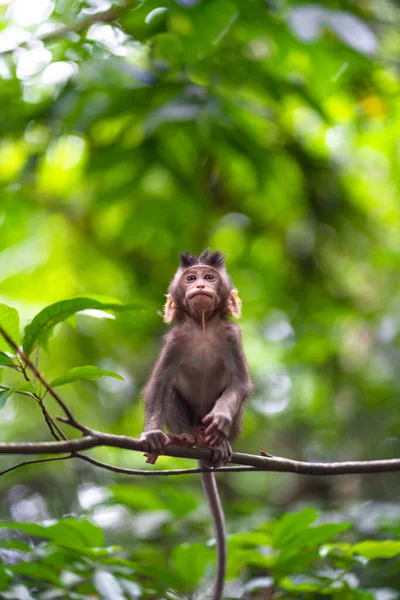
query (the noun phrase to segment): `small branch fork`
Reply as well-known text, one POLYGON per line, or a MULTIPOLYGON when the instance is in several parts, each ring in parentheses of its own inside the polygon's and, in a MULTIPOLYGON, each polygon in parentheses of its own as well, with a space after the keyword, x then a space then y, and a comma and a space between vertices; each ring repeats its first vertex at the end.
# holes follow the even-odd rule
MULTIPOLYGON (((32 394, 39 405, 54 440, 42 442, 0 443, 0 455, 57 455, 49 457, 23 461, 0 472, 3 475, 26 465, 77 458, 100 468, 128 475, 153 476, 170 476, 205 472, 208 468, 197 468, 170 470, 138 470, 123 468, 105 463, 81 453, 96 447, 106 446, 142 452, 148 451, 146 442, 127 436, 110 434, 94 430, 79 423, 59 395, 46 380, 38 369, 0 325, 0 334, 7 342, 13 350, 20 363, 20 369, 26 381, 31 381, 28 374, 28 369, 42 385, 47 393, 52 396, 65 415, 54 420, 43 403, 43 398, 36 394, 32 394), (56 421, 69 425, 82 434, 80 438, 68 439, 56 421)), ((326 463, 298 461, 270 455, 261 450, 261 456, 234 452, 230 460, 235 466, 228 465, 215 470, 219 472, 266 471, 273 472, 288 472, 307 475, 324 476, 394 472, 400 471, 400 459, 333 462, 326 463)), ((170 445, 165 448, 164 454, 168 456, 210 461, 212 454, 212 450, 204 448, 177 446, 170 445)))

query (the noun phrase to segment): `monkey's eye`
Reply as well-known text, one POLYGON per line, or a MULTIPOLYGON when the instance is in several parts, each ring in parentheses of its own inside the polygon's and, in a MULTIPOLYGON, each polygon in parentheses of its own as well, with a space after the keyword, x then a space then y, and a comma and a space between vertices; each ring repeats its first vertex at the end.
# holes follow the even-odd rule
POLYGON ((192 281, 196 280, 196 276, 192 274, 190 276, 189 274, 186 278, 186 281, 192 281))
POLYGON ((213 280, 215 278, 213 274, 209 273, 205 275, 204 278, 205 279, 209 280, 213 280))

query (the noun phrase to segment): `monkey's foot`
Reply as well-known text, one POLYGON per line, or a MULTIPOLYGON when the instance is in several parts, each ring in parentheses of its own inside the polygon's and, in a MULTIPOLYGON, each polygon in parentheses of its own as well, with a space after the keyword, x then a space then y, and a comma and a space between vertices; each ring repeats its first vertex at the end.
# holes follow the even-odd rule
POLYGON ((225 440, 219 444, 215 446, 209 446, 213 451, 213 455, 212 459, 208 465, 214 468, 217 468, 222 466, 228 462, 232 454, 232 449, 230 444, 228 440, 225 440))
POLYGON ((204 425, 196 425, 194 426, 195 438, 195 443, 199 446, 204 447, 208 447, 208 443, 207 443, 205 435, 205 431, 206 429, 204 425))
POLYGON ((170 433, 168 435, 169 440, 168 444, 175 445, 180 445, 188 447, 192 447, 196 444, 196 440, 194 436, 190 434, 182 433, 178 434, 170 433))

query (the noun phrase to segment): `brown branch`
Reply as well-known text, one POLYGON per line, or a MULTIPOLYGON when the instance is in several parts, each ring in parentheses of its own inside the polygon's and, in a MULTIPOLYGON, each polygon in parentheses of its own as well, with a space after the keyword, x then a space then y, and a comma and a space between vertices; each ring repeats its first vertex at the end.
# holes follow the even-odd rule
POLYGON ((63 410, 71 424, 78 424, 68 408, 61 398, 44 378, 36 367, 25 354, 11 338, 2 326, 0 326, 0 333, 17 355, 25 364, 42 384, 45 388, 52 396, 63 410))
MULTIPOLYGON (((156 470, 144 469, 146 470, 131 469, 114 466, 84 455, 78 452, 76 456, 83 460, 103 469, 112 471, 112 472, 129 475, 148 476, 166 476, 175 475, 192 474, 206 472, 210 469, 204 468, 191 468, 185 469, 163 470, 156 470)), ((243 472, 255 470, 254 467, 248 466, 229 466, 218 469, 219 472, 243 472)))
POLYGON ((41 459, 37 459, 26 461, 21 462, 13 466, 2 471, 0 471, 0 476, 4 475, 19 468, 29 465, 34 464, 46 462, 50 462, 64 460, 72 457, 71 455, 67 455, 67 456, 58 457, 54 457, 41 459))
MULTIPOLYGON (((34 393, 33 395, 41 409, 43 416, 52 436, 57 440, 63 439, 66 440, 68 439, 58 425, 52 418, 49 413, 43 401, 39 394, 34 393)), ((26 381, 32 383, 31 380, 26 371, 26 368, 19 355, 17 355, 23 375, 26 381)), ((38 351, 39 345, 36 349, 35 360, 35 367, 37 370, 38 360, 38 351)), ((37 376, 34 372, 34 380, 33 384, 35 388, 37 376)), ((3 332, 0 333, 4 338, 3 332)), ((45 393, 47 393, 47 389, 45 393)))
POLYGON ((19 44, 15 47, 0 52, 0 56, 10 54, 18 48, 23 47, 30 43, 39 41, 46 42, 56 40, 67 36, 72 33, 80 33, 89 29, 94 23, 109 22, 115 20, 127 9, 132 8, 137 2, 136 0, 132 1, 128 1, 124 6, 114 7, 106 11, 92 15, 89 15, 79 20, 72 26, 64 26, 49 32, 41 36, 33 37, 26 41, 19 44))
MULTIPOLYGON (((299 474, 319 476, 329 476, 342 474, 395 472, 400 471, 400 459, 377 460, 371 461, 350 461, 323 463, 317 462, 311 463, 272 456, 262 456, 240 453, 233 453, 230 462, 235 464, 253 468, 253 470, 275 472, 290 472, 299 474)), ((74 453, 102 446, 115 447, 142 452, 146 451, 145 443, 140 440, 125 436, 115 435, 93 431, 93 435, 86 435, 81 438, 68 441, 5 443, 0 443, 0 454, 19 455, 74 453)), ((181 446, 168 446, 165 450, 165 456, 188 458, 207 461, 211 459, 212 451, 205 448, 188 448, 181 446)), ((130 474, 142 474, 139 470, 130 474)), ((128 471, 120 471, 117 466, 118 472, 125 472, 129 475, 128 471)), ((217 471, 224 471, 223 467, 217 471)), ((162 474, 169 474, 162 470, 162 474)), ((171 474, 178 474, 174 470, 171 474)))
MULTIPOLYGON (((57 454, 71 453, 69 457, 38 459, 21 463, 5 470, 2 474, 14 470, 27 464, 76 457, 102 468, 125 474, 144 475, 152 474, 173 475, 185 473, 199 473, 202 469, 189 469, 165 471, 146 471, 126 469, 107 464, 92 458, 80 454, 81 451, 102 446, 116 447, 143 452, 147 451, 147 443, 127 436, 108 434, 91 429, 79 423, 73 416, 71 412, 61 398, 44 378, 36 367, 0 325, 0 333, 23 362, 22 369, 29 368, 63 410, 66 416, 57 418, 81 432, 83 436, 79 439, 45 442, 0 443, 0 454, 14 455, 57 454)), ((216 470, 221 471, 229 471, 248 470, 278 472, 290 472, 309 475, 326 476, 345 474, 395 472, 400 471, 400 459, 377 460, 371 461, 351 461, 324 463, 310 463, 272 456, 261 450, 261 456, 241 453, 233 453, 230 462, 242 466, 236 467, 224 467, 216 470)), ((205 448, 190 448, 172 445, 165 448, 164 454, 168 456, 188 458, 204 461, 210 461, 212 457, 212 450, 205 448)), ((49 415, 50 423, 54 422, 49 415)), ((29 379, 25 371, 24 376, 29 379)))

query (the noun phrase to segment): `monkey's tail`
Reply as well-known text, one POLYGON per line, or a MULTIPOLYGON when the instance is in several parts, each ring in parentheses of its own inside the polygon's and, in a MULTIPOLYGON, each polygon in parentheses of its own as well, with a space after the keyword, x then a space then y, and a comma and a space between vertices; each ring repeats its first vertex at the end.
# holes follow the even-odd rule
POLYGON ((214 473, 211 471, 201 473, 201 478, 203 487, 209 506, 213 520, 214 530, 216 541, 217 557, 216 576, 212 600, 221 600, 223 596, 223 592, 225 579, 227 557, 226 534, 224 514, 220 498, 214 473))

